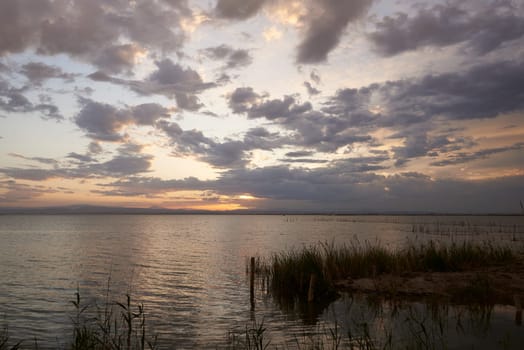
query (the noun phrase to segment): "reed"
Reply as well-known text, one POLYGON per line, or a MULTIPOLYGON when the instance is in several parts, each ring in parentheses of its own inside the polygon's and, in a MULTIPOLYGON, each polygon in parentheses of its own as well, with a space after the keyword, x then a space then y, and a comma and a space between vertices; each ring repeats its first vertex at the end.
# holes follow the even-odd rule
POLYGON ((10 342, 8 327, 4 326, 2 330, 0 332, 0 350, 19 350, 22 344, 22 341, 21 341, 14 343, 10 342))
POLYGON ((92 305, 87 304, 83 304, 79 291, 75 292, 75 299, 71 302, 75 308, 75 315, 72 319, 74 326, 71 347, 72 350, 135 350, 156 349, 156 336, 148 336, 146 326, 146 316, 143 304, 133 304, 130 295, 126 293, 126 299, 124 303, 116 301, 112 303, 107 296, 103 306, 94 305, 94 311, 92 305))
POLYGON ((498 246, 488 243, 477 244, 468 242, 447 244, 431 242, 424 244, 410 244, 405 248, 397 250, 391 250, 378 243, 360 242, 356 241, 346 245, 336 245, 332 243, 321 243, 275 254, 267 261, 258 260, 257 273, 264 278, 269 278, 272 292, 277 299, 292 303, 296 300, 305 301, 308 295, 310 276, 314 274, 316 278, 314 295, 316 299, 332 296, 335 291, 334 284, 337 280, 349 278, 371 278, 383 274, 400 274, 408 272, 452 272, 461 271, 511 262, 516 257, 510 248, 498 246))

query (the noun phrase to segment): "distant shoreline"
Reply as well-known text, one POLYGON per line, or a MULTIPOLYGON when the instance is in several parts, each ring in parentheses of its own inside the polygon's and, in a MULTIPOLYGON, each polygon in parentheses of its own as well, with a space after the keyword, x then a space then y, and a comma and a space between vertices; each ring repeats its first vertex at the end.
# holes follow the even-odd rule
POLYGON ((94 206, 84 205, 76 205, 72 206, 23 208, 17 207, 10 207, 0 208, 0 215, 265 215, 284 216, 288 215, 305 216, 516 216, 520 216, 524 217, 521 213, 460 213, 416 212, 402 211, 396 212, 392 211, 376 212, 364 211, 360 212, 344 211, 314 211, 262 210, 251 210, 247 209, 243 210, 219 211, 183 209, 147 208, 113 207, 94 206))

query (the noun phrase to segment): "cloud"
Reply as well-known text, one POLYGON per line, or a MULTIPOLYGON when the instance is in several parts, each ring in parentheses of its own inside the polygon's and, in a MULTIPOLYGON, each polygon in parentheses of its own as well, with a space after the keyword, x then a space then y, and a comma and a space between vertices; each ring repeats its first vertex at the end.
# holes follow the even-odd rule
POLYGON ((218 195, 234 196, 247 193, 262 200, 266 209, 289 209, 288 204, 293 204, 292 208, 322 211, 338 210, 343 211, 367 211, 371 212, 390 211, 400 212, 405 211, 435 212, 486 213, 516 212, 524 176, 507 177, 478 181, 452 180, 446 179, 436 180, 419 173, 402 173, 390 176, 379 175, 367 172, 361 173, 356 169, 347 168, 347 162, 316 169, 292 168, 283 166, 249 169, 237 169, 223 172, 218 179, 205 181, 192 178, 177 180, 163 180, 156 178, 129 178, 100 186, 117 193, 154 194, 185 190, 210 191, 218 195))
POLYGON ((312 69, 310 73, 310 76, 311 80, 317 84, 320 84, 321 82, 321 78, 317 70, 316 69, 312 69))
POLYGON ((335 116, 343 116, 354 125, 371 127, 404 128, 414 124, 426 123, 432 120, 462 120, 494 118, 502 114, 524 109, 524 82, 519 78, 524 72, 524 63, 517 61, 501 61, 476 65, 462 72, 443 73, 370 85, 357 89, 341 89, 324 103, 323 112, 335 116), (375 103, 379 105, 374 112, 375 103))
POLYGON ((493 1, 486 4, 476 1, 474 7, 468 8, 465 4, 449 2, 429 8, 421 8, 413 17, 405 13, 400 13, 393 17, 386 17, 376 24, 376 30, 368 36, 378 52, 385 56, 391 56, 429 46, 442 47, 461 43, 475 54, 485 54, 496 49, 511 41, 524 37, 524 17, 519 16, 510 1, 493 1))
MULTIPOLYGON (((354 22, 362 18, 367 12, 374 0, 335 1, 331 0, 309 0, 307 4, 308 13, 299 15, 297 21, 301 21, 302 39, 297 48, 297 63, 306 64, 325 62, 328 55, 339 43, 344 31, 350 22, 354 22)), ((219 0, 214 10, 216 17, 233 20, 245 20, 255 15, 267 4, 275 3, 274 1, 258 0, 219 0)), ((289 4, 290 10, 299 11, 290 0, 281 0, 276 2, 284 6, 289 4)), ((267 38, 273 38, 269 34, 267 38)))
POLYGON ((340 89, 323 103, 319 110, 314 109, 310 102, 300 102, 294 95, 271 99, 268 94, 255 92, 252 87, 239 87, 226 96, 227 102, 233 113, 243 114, 250 119, 262 118, 292 133, 281 144, 312 149, 322 152, 333 152, 361 143, 371 147, 378 146, 378 140, 371 136, 376 131, 387 129, 391 139, 403 139, 403 145, 391 147, 397 166, 404 165, 409 159, 428 156, 433 157, 474 146, 473 141, 457 132, 438 132, 438 125, 444 121, 466 120, 495 118, 503 114, 524 110, 524 83, 520 77, 524 75, 524 63, 516 61, 503 61, 477 65, 460 73, 444 73, 369 85, 357 89, 349 88, 340 89))
POLYGON ((310 151, 292 151, 294 152, 289 152, 284 155, 287 157, 305 157, 312 156, 314 153, 310 151))
POLYGON ((98 71, 88 76, 95 81, 103 81, 125 86, 142 95, 162 94, 170 98, 175 98, 179 108, 189 110, 198 110, 202 105, 198 99, 197 94, 209 88, 217 86, 213 83, 205 83, 197 72, 189 67, 185 68, 169 59, 155 62, 157 68, 144 81, 132 80, 128 80, 112 77, 103 72, 98 71))
POLYGON ((428 75, 418 79, 390 82, 383 85, 380 92, 387 100, 389 113, 393 115, 397 122, 403 120, 411 124, 412 117, 416 120, 425 120, 436 117, 442 117, 452 120, 494 118, 501 114, 520 110, 524 108, 524 82, 519 78, 524 72, 524 62, 517 62, 505 61, 478 65, 461 73, 446 73, 438 75, 428 75))
POLYGON ((60 113, 58 107, 49 103, 44 103, 34 104, 23 94, 26 90, 26 88, 15 88, 11 86, 6 82, 0 79, 0 111, 16 113, 31 113, 36 112, 40 115, 42 119, 52 119, 59 121, 64 119, 60 113))
POLYGON ((130 67, 135 63, 133 59, 138 48, 150 49, 162 53, 171 52, 180 48, 186 38, 181 23, 192 14, 186 1, 142 0, 131 2, 126 1, 84 0, 61 1, 42 0, 37 2, 29 0, 4 0, 0 4, 0 55, 11 53, 22 52, 28 49, 35 49, 39 54, 54 55, 63 53, 86 61, 111 72, 119 72, 130 67))
POLYGON ((93 172, 99 171, 103 174, 110 176, 127 176, 134 175, 148 171, 151 165, 151 161, 153 157, 148 155, 119 155, 108 161, 100 164, 93 165, 90 170, 93 172))
POLYGON ((309 95, 314 96, 312 95, 317 95, 321 93, 321 91, 316 88, 309 82, 305 81, 303 84, 306 88, 307 91, 309 95))
POLYGON ((60 190, 39 185, 33 186, 17 182, 13 180, 8 180, 4 181, 0 181, 0 190, 4 190, 6 192, 0 193, 0 200, 4 203, 14 202, 29 201, 33 200, 45 194, 61 192, 60 190))
POLYGON ((5 168, 0 168, 0 173, 2 173, 6 176, 15 179, 19 180, 42 181, 54 178, 61 177, 68 177, 67 171, 52 169, 24 168, 10 167, 5 168))
POLYGON ((98 142, 95 142, 93 141, 89 143, 88 148, 88 149, 91 154, 100 154, 103 150, 103 149, 98 142))
POLYGON ((120 73, 124 71, 131 71, 140 58, 146 54, 146 50, 136 44, 132 43, 130 44, 114 45, 106 48, 94 59, 94 63, 105 71, 112 73, 120 73))
POLYGON ((363 17, 371 5, 373 1, 369 0, 339 1, 325 0, 312 1, 312 8, 309 13, 306 20, 306 27, 303 40, 298 46, 297 63, 317 63, 325 61, 328 55, 339 43, 344 31, 349 23, 357 20, 363 17))
POLYGON ((95 140, 101 141, 120 142, 124 140, 125 136, 120 133, 123 128, 128 125, 140 125, 153 126, 160 119, 169 117, 169 110, 155 103, 148 103, 122 109, 119 109, 110 105, 93 101, 88 99, 81 99, 82 107, 79 113, 75 116, 74 120, 77 126, 86 132, 87 136, 95 140))
POLYGON ((72 179, 81 179, 111 177, 121 177, 138 175, 149 171, 153 158, 151 155, 141 154, 142 147, 134 144, 126 144, 118 149, 118 154, 106 161, 100 162, 88 155, 83 155, 73 152, 69 153, 66 157, 64 161, 53 159, 37 157, 28 157, 17 154, 11 154, 11 156, 27 160, 34 161, 51 166, 50 168, 18 167, 10 167, 0 168, 0 172, 6 176, 16 180, 43 181, 51 179, 63 178, 72 179), (79 162, 71 162, 69 159, 77 160, 79 162))
POLYGON ((269 120, 281 119, 282 120, 289 120, 294 118, 297 116, 312 110, 312 106, 310 102, 300 103, 292 96, 285 96, 281 99, 265 100, 251 106, 248 111, 248 117, 253 119, 258 118, 265 118, 269 120))
POLYGON ((230 69, 248 66, 252 63, 252 58, 250 55, 248 50, 240 49, 234 49, 228 45, 222 44, 223 45, 212 47, 207 48, 201 51, 205 55, 209 58, 215 60, 226 60, 225 68, 230 69))
POLYGON ((27 157, 20 154, 14 153, 9 153, 8 155, 12 157, 18 158, 30 161, 32 161, 48 165, 56 165, 57 163, 56 159, 41 157, 27 157))
POLYGON ((511 151, 519 151, 524 149, 524 142, 520 142, 509 146, 492 148, 483 149, 475 152, 460 152, 447 156, 445 159, 436 161, 431 163, 432 166, 436 166, 440 167, 450 165, 462 164, 465 163, 481 159, 485 159, 495 154, 511 151))
POLYGON ((279 161, 286 163, 302 163, 315 164, 319 164, 328 163, 329 161, 324 159, 308 158, 285 158, 283 159, 279 159, 279 161))
POLYGON ((250 108, 258 103, 262 96, 254 92, 253 88, 249 87, 240 87, 242 88, 237 88, 231 93, 227 97, 229 106, 234 113, 242 113, 247 112, 250 108))
POLYGON ((302 147, 312 147, 323 152, 333 152, 341 147, 360 142, 372 142, 372 137, 363 134, 351 124, 351 120, 344 115, 337 115, 333 116, 327 115, 320 111, 315 111, 310 102, 302 103, 292 96, 285 96, 281 99, 268 99, 266 94, 258 94, 250 87, 242 87, 234 90, 231 94, 227 95, 228 104, 234 113, 245 114, 249 119, 264 118, 294 133, 285 143, 302 147))
POLYGON ((95 161, 95 159, 88 155, 85 155, 79 154, 75 152, 72 152, 68 154, 67 157, 70 158, 77 160, 82 163, 87 163, 95 161))
POLYGON ((270 150, 281 145, 281 140, 278 134, 269 132, 265 129, 260 127, 254 128, 247 131, 243 139, 239 140, 232 140, 228 139, 221 141, 214 140, 205 136, 202 132, 195 130, 184 130, 176 123, 171 123, 166 121, 162 121, 157 124, 166 134, 170 139, 176 155, 187 156, 196 156, 198 159, 218 168, 237 168, 245 166, 247 164, 249 157, 248 151, 255 149, 263 149, 270 150))
POLYGON ((24 75, 29 79, 31 83, 39 85, 43 82, 49 79, 56 78, 62 79, 69 82, 73 81, 75 75, 70 73, 66 73, 62 71, 59 67, 53 66, 48 65, 40 62, 30 62, 22 66, 20 73, 24 75))
POLYGON ((218 0, 215 8, 215 12, 218 17, 228 19, 235 19, 239 20, 246 19, 256 14, 262 7, 266 2, 266 0, 218 0))

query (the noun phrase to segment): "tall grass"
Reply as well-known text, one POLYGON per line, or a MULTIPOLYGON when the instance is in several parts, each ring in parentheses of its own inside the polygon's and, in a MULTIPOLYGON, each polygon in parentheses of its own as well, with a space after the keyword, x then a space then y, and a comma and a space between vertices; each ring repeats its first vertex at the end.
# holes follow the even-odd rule
POLYGON ((311 276, 315 274, 314 296, 318 299, 333 295, 335 282, 341 279, 375 277, 382 274, 400 274, 408 272, 451 272, 468 270, 482 267, 511 262, 515 257, 510 248, 496 246, 490 243, 473 244, 469 242, 446 244, 432 242, 417 245, 411 244, 402 249, 396 250, 389 249, 377 243, 373 244, 367 242, 363 244, 357 241, 350 244, 337 246, 333 244, 323 243, 275 254, 267 261, 260 261, 257 267, 257 272, 270 280, 271 289, 276 297, 291 302, 295 300, 305 301, 309 293, 311 276))
POLYGON ((0 332, 0 350, 19 350, 22 344, 22 341, 17 342, 13 344, 9 341, 9 336, 8 327, 4 326, 2 330, 0 332))
POLYGON ((75 309, 75 315, 72 319, 74 326, 71 347, 72 350, 135 350, 156 349, 156 336, 148 336, 146 326, 146 316, 143 304, 132 304, 130 295, 126 294, 126 299, 124 303, 117 301, 111 302, 107 296, 103 306, 83 304, 79 291, 77 291, 75 300, 71 301, 75 309))

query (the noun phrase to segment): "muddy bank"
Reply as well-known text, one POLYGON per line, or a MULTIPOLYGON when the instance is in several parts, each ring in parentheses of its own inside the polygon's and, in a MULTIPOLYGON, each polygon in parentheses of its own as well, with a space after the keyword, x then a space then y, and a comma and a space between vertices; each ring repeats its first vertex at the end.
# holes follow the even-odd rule
POLYGON ((475 302, 508 305, 515 305, 515 298, 519 299, 520 303, 524 303, 524 254, 519 254, 511 263, 467 270, 458 272, 412 272, 400 274, 382 274, 372 278, 346 279, 335 282, 336 289, 341 292, 347 292, 371 294, 395 298, 433 298, 445 301, 460 303, 468 303, 475 302))

